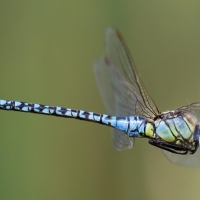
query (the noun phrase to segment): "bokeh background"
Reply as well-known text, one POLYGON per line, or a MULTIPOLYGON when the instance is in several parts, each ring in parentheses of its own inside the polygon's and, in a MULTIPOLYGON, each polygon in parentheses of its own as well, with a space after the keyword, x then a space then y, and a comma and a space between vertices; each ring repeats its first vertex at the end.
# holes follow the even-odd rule
MULTIPOLYGON (((65 1, 59 0, 55 1, 35 0, 37 1, 13 0, 0 2, 0 99, 19 100, 80 109, 102 113, 106 113, 96 85, 93 73, 93 61, 104 53, 104 32, 107 26, 114 26, 121 31, 130 49, 139 72, 149 92, 162 111, 176 108, 200 100, 200 2, 196 0, 192 1, 184 0, 180 1, 168 0, 157 1, 137 0, 109 0, 95 1, 89 0, 83 1, 71 0, 65 1)), ((121 152, 116 152, 113 148, 110 137, 110 129, 97 124, 69 119, 13 112, 0 111, 0 200, 13 200, 98 199, 121 200, 138 199, 142 200, 175 199, 200 199, 199 189, 200 169, 188 168, 173 164, 166 159, 161 150, 149 145, 147 140, 137 140, 134 149, 121 152)))

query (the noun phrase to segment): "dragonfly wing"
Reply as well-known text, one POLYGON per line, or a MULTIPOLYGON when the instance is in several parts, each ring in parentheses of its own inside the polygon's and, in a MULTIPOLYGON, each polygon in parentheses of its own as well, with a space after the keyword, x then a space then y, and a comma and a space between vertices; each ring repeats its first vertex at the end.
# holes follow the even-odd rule
POLYGON ((94 64, 94 72, 98 88, 98 89, 103 100, 103 102, 106 108, 109 115, 113 115, 115 114, 114 109, 114 104, 115 104, 114 100, 114 96, 111 79, 110 80, 110 75, 109 70, 104 60, 104 58, 100 58, 96 60, 94 64))
MULTIPOLYGON (((115 115, 123 117, 124 116, 137 115, 147 117, 151 117, 155 116, 158 112, 156 106, 147 94, 141 81, 137 73, 129 52, 122 37, 118 31, 113 28, 108 28, 106 32, 106 54, 104 58, 101 58, 96 61, 94 66, 97 83, 102 97, 109 114, 115 115)), ((113 134, 112 136, 115 147, 117 150, 121 150, 133 147, 134 140, 122 132, 117 130, 113 130, 113 134)))
MULTIPOLYGON (((128 116, 129 114, 129 100, 130 100, 127 95, 122 95, 125 91, 129 90, 126 84, 126 81, 123 82, 123 77, 118 77, 118 81, 121 82, 121 85, 117 84, 113 84, 113 79, 111 78, 116 76, 114 75, 120 75, 116 73, 116 69, 113 65, 109 66, 108 67, 108 62, 106 62, 105 58, 101 58, 97 60, 96 59, 94 66, 94 70, 98 87, 105 106, 108 112, 108 114, 112 115, 121 116, 128 116)), ((123 132, 119 130, 115 129, 112 130, 112 135, 113 143, 115 147, 115 149, 120 150, 129 149, 127 148, 132 148, 134 143, 134 138, 129 137, 123 132)))
POLYGON ((193 154, 188 154, 184 155, 174 154, 168 151, 163 150, 164 153, 168 159, 172 162, 176 164, 182 165, 190 167, 200 167, 200 149, 199 149, 193 154))
POLYGON ((195 123, 196 123, 200 124, 200 103, 192 103, 194 104, 190 104, 190 105, 179 108, 178 110, 182 110, 190 113, 194 116, 196 120, 195 123))
MULTIPOLYGON (((134 87, 134 91, 132 91, 132 94, 136 95, 136 97, 140 96, 141 97, 140 104, 144 105, 143 106, 143 112, 139 114, 146 117, 153 117, 157 114, 160 113, 153 101, 148 94, 140 78, 134 63, 127 46, 121 34, 116 29, 112 28, 108 28, 106 31, 106 38, 105 36, 106 44, 106 58, 111 62, 112 62, 115 67, 128 83, 134 87)), ((134 112, 130 114, 135 114, 134 112)))

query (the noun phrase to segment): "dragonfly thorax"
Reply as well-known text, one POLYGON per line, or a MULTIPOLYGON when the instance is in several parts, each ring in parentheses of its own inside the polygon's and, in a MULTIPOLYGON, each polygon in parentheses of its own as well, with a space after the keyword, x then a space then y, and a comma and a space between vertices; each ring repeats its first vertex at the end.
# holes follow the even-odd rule
POLYGON ((191 114, 183 111, 177 110, 179 111, 172 111, 162 112, 161 115, 156 118, 154 122, 155 126, 155 138, 149 141, 152 145, 156 146, 174 153, 184 154, 189 153, 187 152, 193 153, 197 150, 199 143, 199 133, 200 133, 196 118, 191 114))

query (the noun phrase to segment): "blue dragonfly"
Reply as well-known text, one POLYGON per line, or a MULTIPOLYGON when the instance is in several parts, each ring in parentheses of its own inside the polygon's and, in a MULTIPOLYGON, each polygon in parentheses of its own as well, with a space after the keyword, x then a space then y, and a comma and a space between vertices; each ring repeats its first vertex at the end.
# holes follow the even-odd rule
POLYGON ((0 100, 0 109, 51 115, 62 117, 79 119, 97 123, 108 126, 113 127, 112 133, 112 137, 115 148, 119 151, 132 148, 133 147, 135 138, 147 138, 151 145, 161 148, 169 160, 178 164, 193 167, 200 167, 200 150, 198 149, 200 142, 200 129, 199 125, 200 115, 200 103, 195 103, 170 111, 160 112, 146 90, 139 76, 126 44, 120 32, 113 28, 107 28, 105 35, 105 44, 106 42, 105 56, 96 60, 94 66, 94 70, 98 87, 107 110, 109 114, 100 114, 56 106, 50 106, 19 101, 4 100, 0 100))

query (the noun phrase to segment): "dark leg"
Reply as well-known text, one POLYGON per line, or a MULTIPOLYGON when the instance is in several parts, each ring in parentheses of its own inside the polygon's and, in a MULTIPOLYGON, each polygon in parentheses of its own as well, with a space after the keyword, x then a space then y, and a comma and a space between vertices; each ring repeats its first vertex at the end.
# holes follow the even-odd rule
POLYGON ((184 147, 176 147, 178 146, 174 144, 164 143, 159 141, 153 140, 149 140, 149 144, 150 144, 157 147, 162 149, 165 150, 169 151, 169 152, 182 155, 186 155, 188 153, 188 149, 185 148, 184 150, 184 147))

